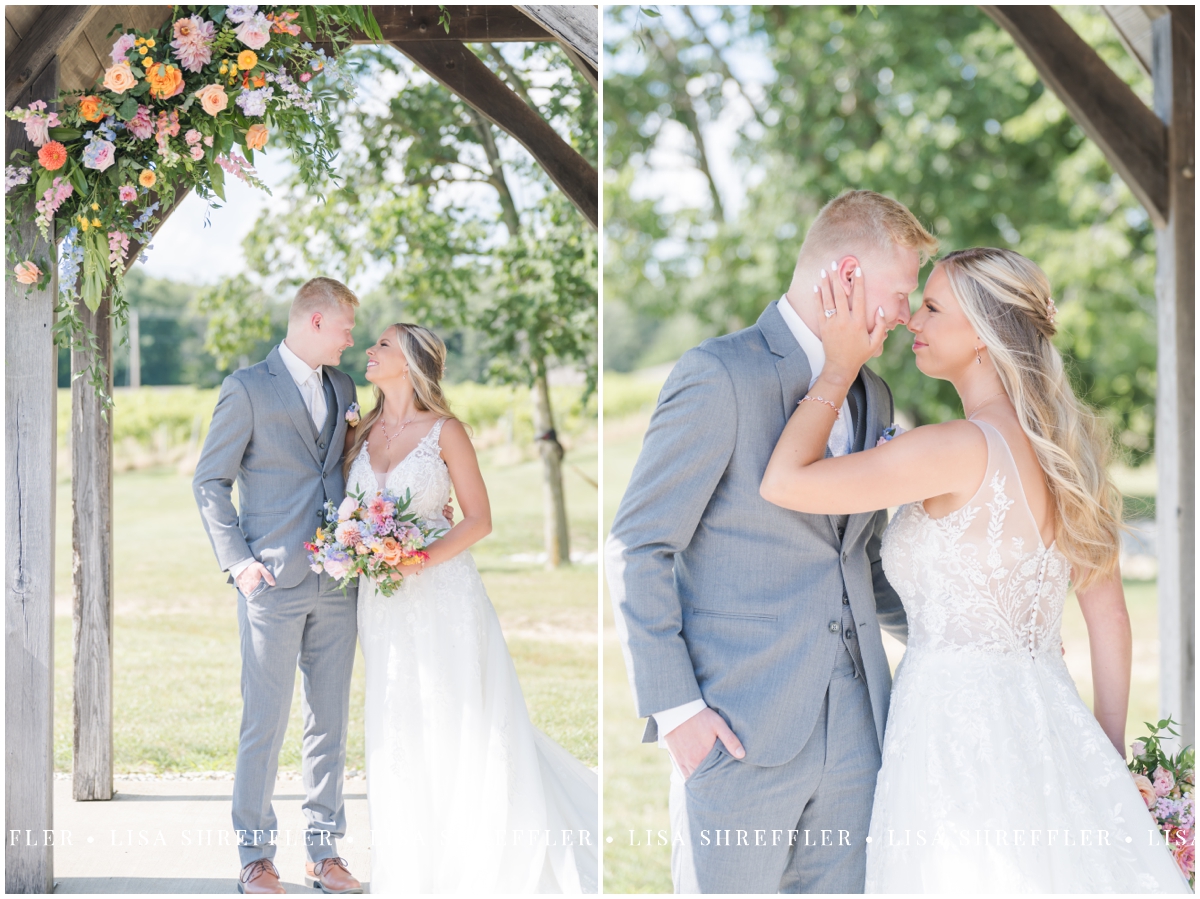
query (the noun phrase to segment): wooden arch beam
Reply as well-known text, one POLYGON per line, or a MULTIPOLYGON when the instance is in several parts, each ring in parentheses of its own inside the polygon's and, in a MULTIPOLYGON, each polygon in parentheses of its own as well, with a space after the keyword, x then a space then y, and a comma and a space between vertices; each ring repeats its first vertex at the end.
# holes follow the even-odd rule
POLYGON ((598 89, 598 19, 595 7, 581 6, 536 5, 514 7, 554 35, 574 65, 585 77, 594 89, 598 89))
POLYGON ((503 81, 460 42, 393 42, 395 46, 424 70, 486 118, 509 134, 526 148, 552 180, 575 205, 594 229, 598 227, 598 172, 503 81))
POLYGON ((1100 149, 1149 214, 1156 228, 1165 227, 1168 216, 1167 144, 1164 124, 1058 13, 1048 6, 981 6, 984 11, 1011 35, 1033 64, 1042 80, 1061 99, 1073 118, 1100 149))
POLYGON ((6 52, 5 67, 6 97, 6 109, 11 109, 17 101, 19 95, 57 54, 59 50, 81 32, 100 8, 100 6, 43 6, 43 11, 28 31, 10 52, 6 52))

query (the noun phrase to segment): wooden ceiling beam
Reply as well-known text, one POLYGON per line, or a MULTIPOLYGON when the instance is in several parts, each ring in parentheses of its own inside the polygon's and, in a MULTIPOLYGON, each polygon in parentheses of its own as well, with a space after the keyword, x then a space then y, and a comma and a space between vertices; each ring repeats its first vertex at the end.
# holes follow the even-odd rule
POLYGON ((1165 227, 1168 211, 1168 184, 1166 128, 1155 114, 1076 32, 1050 6, 981 6, 984 11, 1009 33, 1031 61, 1045 85, 1053 90, 1085 133, 1098 145, 1116 172, 1121 176, 1147 212, 1156 227, 1165 227))
POLYGON ((77 36, 101 7, 97 6, 45 6, 41 14, 16 46, 6 53, 5 71, 6 91, 6 109, 11 109, 16 102, 20 93, 41 71, 65 44, 77 36))
MULTIPOLYGON (((440 42, 535 42, 556 40, 555 36, 513 6, 382 6, 374 5, 370 8, 380 27, 385 42, 433 41, 440 42), (441 23, 443 8, 448 19, 446 26, 441 23)), ((355 43, 374 43, 372 39, 359 31, 351 34, 355 43)))
POLYGON ((425 71, 486 118, 509 134, 527 149, 551 179, 576 206, 594 229, 598 224, 598 172, 527 104, 466 47, 462 43, 419 41, 415 42, 394 42, 395 46, 425 71))

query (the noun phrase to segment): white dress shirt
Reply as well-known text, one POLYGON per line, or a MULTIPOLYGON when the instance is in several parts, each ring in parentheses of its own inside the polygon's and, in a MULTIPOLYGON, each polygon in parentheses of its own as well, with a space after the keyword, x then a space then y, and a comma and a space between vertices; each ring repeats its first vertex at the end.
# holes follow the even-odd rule
MULTIPOLYGON (((326 399, 322 383, 323 373, 323 366, 312 369, 289 348, 284 341, 278 347, 282 360, 297 386, 313 421, 319 431, 324 426, 328 412, 326 399)), ((229 566, 228 572, 236 579, 255 559, 247 558, 229 566)))
MULTIPOLYGON (((820 338, 814 334, 795 311, 785 295, 776 303, 781 316, 807 357, 811 371, 810 388, 816 383, 824 367, 825 353, 820 338)), ((665 735, 707 707, 703 699, 697 699, 690 702, 652 714, 658 727, 658 745, 665 748, 665 735)), ((851 451, 851 414, 847 398, 843 400, 840 417, 835 421, 827 445, 834 456, 845 455, 851 451)))

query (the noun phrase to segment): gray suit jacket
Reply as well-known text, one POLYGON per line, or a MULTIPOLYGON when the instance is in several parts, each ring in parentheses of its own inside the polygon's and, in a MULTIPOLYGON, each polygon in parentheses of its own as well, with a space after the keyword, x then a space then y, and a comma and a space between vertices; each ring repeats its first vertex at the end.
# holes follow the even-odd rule
POLYGON ((337 417, 329 447, 319 447, 308 409, 276 346, 264 361, 233 373, 225 379, 194 477, 193 488, 200 514, 222 570, 250 556, 270 570, 280 588, 297 586, 310 570, 304 542, 311 541, 324 516, 325 501, 340 503, 346 492, 342 464, 346 429, 345 412, 356 396, 352 378, 335 368, 324 367, 338 402, 328 410, 337 417), (236 478, 240 511, 232 504, 231 493, 236 478))
MULTIPOLYGON (((744 745, 747 762, 764 766, 781 765, 799 753, 816 722, 841 642, 828 626, 841 620, 844 589, 855 619, 880 747, 892 681, 879 630, 881 625, 906 642, 908 626, 901 602, 883 573, 879 555, 886 511, 850 515, 843 539, 837 533, 838 517, 794 512, 766 502, 758 495, 761 479, 778 438, 810 382, 809 362, 773 302, 750 328, 705 342, 682 356, 665 383, 606 545, 606 567, 619 634, 639 716, 646 716, 701 698, 725 718, 744 745)), ((892 418, 892 397, 884 381, 864 366, 855 386, 861 401, 855 419, 855 449, 873 446, 892 418)), ((649 719, 644 741, 657 739, 654 718, 649 719)))

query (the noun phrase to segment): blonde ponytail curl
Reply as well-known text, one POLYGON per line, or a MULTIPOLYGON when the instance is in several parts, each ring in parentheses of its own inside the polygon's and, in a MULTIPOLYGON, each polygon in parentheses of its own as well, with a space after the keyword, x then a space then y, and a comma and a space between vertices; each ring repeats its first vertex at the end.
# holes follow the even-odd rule
POLYGON ((1051 341, 1056 332, 1056 311, 1047 277, 1037 265, 1014 251, 992 248, 973 248, 951 253, 940 262, 963 311, 985 346, 1036 454, 1054 502, 1056 546, 1073 566, 1077 590, 1110 576, 1117 570, 1123 499, 1106 472, 1113 438, 1104 423, 1075 397, 1058 351, 1051 341))

